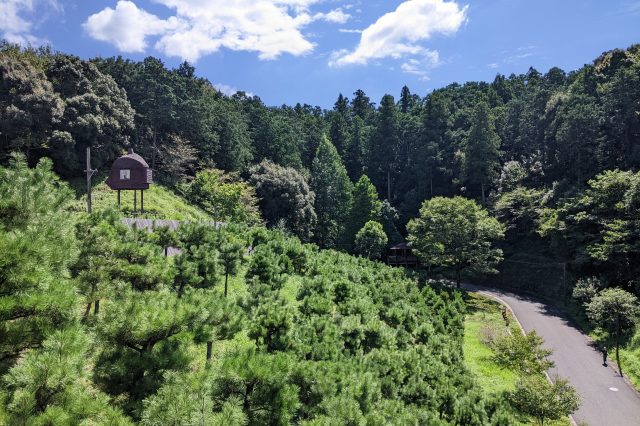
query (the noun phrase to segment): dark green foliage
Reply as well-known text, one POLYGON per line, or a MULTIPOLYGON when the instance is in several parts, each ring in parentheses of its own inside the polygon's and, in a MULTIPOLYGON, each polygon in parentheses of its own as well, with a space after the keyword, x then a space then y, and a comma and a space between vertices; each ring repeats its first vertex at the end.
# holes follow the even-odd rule
POLYGON ((56 168, 66 176, 79 175, 84 168, 85 147, 93 147, 92 155, 93 167, 101 168, 106 167, 119 155, 133 130, 133 121, 134 111, 127 99, 126 92, 108 75, 103 74, 92 64, 83 61, 75 57, 56 53, 51 59, 45 72, 55 92, 59 93, 65 104, 64 112, 51 143, 50 155, 54 160, 56 168))
MULTIPOLYGON (((369 255, 383 240, 377 220, 392 243, 400 242, 407 224, 424 205, 419 217, 408 226, 412 241, 428 266, 439 266, 456 276, 493 269, 502 254, 489 243, 502 235, 502 228, 474 203, 433 197, 465 194, 482 199, 507 225, 507 255, 523 248, 568 264, 568 273, 599 279, 577 289, 604 336, 622 341, 632 331, 633 297, 601 290, 614 285, 638 292, 638 176, 630 171, 640 168, 638 86, 640 66, 639 46, 604 53, 592 64, 567 74, 555 67, 545 74, 531 69, 524 75, 497 76, 493 82, 454 84, 419 98, 403 87, 398 103, 386 94, 377 109, 363 91, 355 91, 351 102, 341 96, 331 112, 307 105, 269 107, 242 92, 225 98, 187 62, 172 70, 153 57, 137 62, 116 58, 83 61, 75 57, 3 44, 0 50, 0 160, 4 166, 0 176, 0 351, 2 380, 0 420, 49 424, 128 423, 114 406, 146 424, 393 424, 510 424, 501 400, 481 395, 461 363, 463 304, 458 293, 422 288, 402 273, 380 264, 307 245, 276 232, 228 227, 229 234, 204 226, 185 226, 177 233, 127 230, 113 211, 77 219, 75 230, 65 207, 70 194, 53 176, 48 159, 29 170, 24 160, 10 160, 11 150, 23 151, 32 166, 44 155, 53 158, 53 168, 69 176, 82 175, 84 148, 92 147, 94 166, 103 169, 130 143, 151 163, 158 179, 169 183, 221 221, 255 224, 260 221, 254 189, 243 181, 252 164, 269 159, 251 171, 268 225, 326 246, 349 250, 361 229, 359 252, 369 255), (219 280, 245 273, 247 287, 224 299, 219 280), (239 264, 245 246, 254 246, 246 272, 239 264), (184 252, 174 259, 162 256, 167 246, 179 246, 184 252), (52 372, 51 381, 43 383, 43 371, 52 372), (211 358, 206 364, 203 357, 205 343, 211 358)), ((563 415, 573 410, 569 391, 522 383, 512 401, 538 417, 545 403, 563 415)), ((537 346, 524 336, 517 348, 537 346)))
POLYGON ((316 195, 315 206, 317 217, 317 225, 314 240, 324 247, 335 247, 343 234, 346 220, 352 198, 353 186, 347 174, 346 170, 336 149, 328 139, 324 138, 317 150, 312 166, 311 179, 311 186, 316 195))
POLYGON ((464 181, 474 188, 479 188, 482 201, 485 205, 486 198, 486 194, 490 185, 497 179, 499 168, 499 157, 500 141, 495 129, 494 120, 492 116, 488 105, 484 102, 480 102, 475 106, 471 120, 471 128, 465 142, 464 157, 464 181))
POLYGON ((556 209, 546 209, 540 228, 542 235, 550 237, 573 261, 575 270, 582 276, 599 276, 606 285, 620 285, 636 291, 638 287, 638 271, 637 266, 640 259, 640 248, 636 236, 639 230, 638 211, 638 196, 640 188, 640 174, 615 170, 602 173, 588 182, 588 188, 577 196, 560 204, 556 209))
POLYGON ((251 169, 251 182, 256 190, 262 214, 268 225, 273 226, 284 220, 287 229, 304 241, 308 241, 312 237, 317 217, 314 209, 315 193, 311 191, 306 179, 303 175, 294 169, 280 166, 268 160, 265 160, 251 169))
POLYGON ((54 92, 52 84, 47 80, 42 70, 33 65, 25 58, 6 53, 0 55, 1 96, 0 97, 0 131, 2 135, 2 141, 0 151, 0 159, 5 160, 10 152, 17 150, 28 152, 32 150, 42 150, 44 145, 53 138, 55 129, 54 124, 61 119, 64 109, 63 102, 58 93, 54 92))
POLYGON ((372 136, 368 151, 368 172, 379 193, 384 198, 391 202, 393 201, 391 195, 392 184, 396 174, 398 165, 396 161, 399 153, 400 137, 400 128, 397 108, 393 96, 389 95, 385 95, 381 100, 376 131, 372 136))
POLYGON ((348 106, 348 99, 344 97, 340 94, 332 112, 330 118, 329 138, 343 160, 346 162, 347 154, 350 150, 350 144, 351 144, 349 131, 350 113, 348 106))

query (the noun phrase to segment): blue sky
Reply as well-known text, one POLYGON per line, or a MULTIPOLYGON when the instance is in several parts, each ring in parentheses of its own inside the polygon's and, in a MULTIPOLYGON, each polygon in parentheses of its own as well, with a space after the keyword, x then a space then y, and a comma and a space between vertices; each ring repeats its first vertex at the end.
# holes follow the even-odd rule
POLYGON ((640 42, 640 0, 601 1, 539 0, 535 2, 520 0, 410 0, 404 1, 316 0, 0 0, 0 37, 23 44, 49 44, 56 50, 72 53, 84 58, 119 55, 138 60, 150 55, 159 57, 171 67, 186 59, 195 64, 198 73, 226 92, 238 89, 259 95, 267 105, 305 103, 330 108, 340 92, 350 97, 356 89, 363 89, 375 103, 386 93, 397 95, 406 83, 414 93, 424 96, 432 90, 454 82, 490 80, 497 74, 525 73, 530 65, 543 72, 556 65, 568 71, 591 61, 604 51, 640 42))

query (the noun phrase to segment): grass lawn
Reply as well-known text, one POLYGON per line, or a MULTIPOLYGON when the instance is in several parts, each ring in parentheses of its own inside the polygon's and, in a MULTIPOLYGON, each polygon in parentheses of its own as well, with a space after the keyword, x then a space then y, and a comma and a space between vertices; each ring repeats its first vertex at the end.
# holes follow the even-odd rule
MULTIPOLYGON (((627 376, 635 388, 640 391, 640 331, 638 331, 625 348, 621 348, 620 355, 623 373, 627 376)), ((615 354, 614 350, 610 350, 609 357, 615 359, 615 354)))
POLYGON ((497 333, 504 333, 508 331, 501 314, 501 306, 498 302, 480 295, 470 293, 466 295, 467 313, 465 320, 464 347, 464 355, 467 368, 475 375, 478 383, 487 393, 497 394, 514 390, 518 376, 515 372, 502 368, 492 360, 492 351, 482 340, 483 330, 490 329, 497 333))

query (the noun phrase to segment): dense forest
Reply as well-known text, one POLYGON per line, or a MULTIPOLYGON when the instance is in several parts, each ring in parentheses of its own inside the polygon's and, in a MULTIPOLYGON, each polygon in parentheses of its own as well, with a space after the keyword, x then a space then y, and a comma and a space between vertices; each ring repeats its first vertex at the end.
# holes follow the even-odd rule
MULTIPOLYGON (((417 215, 422 202, 435 196, 461 195, 472 198, 492 209, 508 228, 505 250, 508 255, 534 247, 537 254, 549 260, 570 261, 579 274, 589 274, 589 264, 596 264, 607 283, 635 287, 637 250, 627 240, 610 244, 610 232, 632 232, 634 209, 623 192, 633 183, 613 170, 636 171, 640 165, 640 47, 605 52, 591 64, 568 73, 554 67, 544 74, 532 68, 525 75, 497 76, 492 83, 472 82, 447 86, 422 97, 403 87, 398 100, 387 94, 376 104, 358 89, 350 99, 340 94, 332 111, 306 105, 271 107, 241 92, 225 97, 186 62, 176 69, 167 69, 160 60, 150 57, 139 63, 118 57, 86 60, 44 49, 27 51, 5 43, 0 60, 2 76, 0 157, 5 163, 11 151, 23 151, 32 165, 42 156, 52 157, 55 171, 65 178, 82 175, 85 146, 93 149, 94 166, 103 171, 129 145, 148 160, 160 180, 188 193, 197 172, 203 172, 200 189, 213 179, 253 183, 240 197, 257 199, 268 226, 282 225, 300 238, 331 248, 354 250, 356 233, 371 219, 382 224, 390 242, 402 241, 408 221, 417 215), (619 189, 616 200, 597 200, 615 179, 629 186, 619 189), (580 215, 586 204, 600 204, 602 212, 583 219, 580 215), (588 239, 571 237, 588 229, 588 239), (271 197, 284 191, 288 196, 278 200, 271 197), (625 223, 608 223, 609 216, 625 223)), ((225 219, 238 219, 227 209, 225 219)))
POLYGON ((187 62, 172 70, 152 56, 139 63, 118 57, 86 60, 45 48, 31 49, 4 43, 0 46, 0 391, 0 423, 19 424, 309 424, 514 424, 513 401, 482 392, 464 366, 462 349, 465 307, 461 293, 431 278, 478 279, 496 273, 501 260, 525 260, 540 265, 563 265, 560 276, 543 283, 573 294, 610 346, 634 335, 637 300, 631 293, 640 294, 640 45, 605 52, 592 63, 568 73, 556 68, 449 86, 421 96, 403 87, 398 98, 387 94, 377 103, 360 90, 347 97, 340 93, 331 111, 308 105, 272 107, 242 92, 225 97, 187 62), (228 226, 184 225, 174 232, 161 227, 149 232, 121 225, 121 212, 106 209, 92 215, 72 214, 73 192, 67 183, 84 175, 85 149, 90 146, 94 165, 103 175, 128 146, 148 160, 156 181, 228 226), (378 262, 388 245, 408 240, 423 263, 417 272, 390 268, 378 262), (611 306, 621 306, 616 324, 610 324, 611 306), (179 247, 179 255, 167 257, 167 247, 179 247))

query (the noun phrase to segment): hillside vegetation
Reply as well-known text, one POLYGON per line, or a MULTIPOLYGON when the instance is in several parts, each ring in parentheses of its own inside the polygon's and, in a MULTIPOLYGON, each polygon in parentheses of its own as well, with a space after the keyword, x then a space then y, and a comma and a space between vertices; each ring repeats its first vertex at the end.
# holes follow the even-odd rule
POLYGON ((88 421, 103 424, 126 424, 135 421, 144 424, 311 424, 344 423, 507 424, 510 418, 503 399, 485 395, 464 367, 462 350, 464 303, 459 293, 420 285, 398 269, 333 251, 322 250, 266 229, 230 226, 221 230, 195 224, 183 225, 176 235, 160 228, 151 234, 123 227, 114 211, 70 216, 66 212, 73 193, 50 172, 47 159, 31 170, 18 158, 11 168, 1 168, 0 190, 3 196, 0 207, 3 291, 1 341, 3 408, 7 423, 16 424, 27 418, 33 424, 76 424, 88 421), (184 252, 173 259, 162 254, 167 244, 177 244, 184 252), (255 250, 247 255, 249 243, 255 250))
MULTIPOLYGON (((140 194, 138 190, 136 217, 173 220, 198 221, 213 221, 212 215, 189 203, 181 196, 177 194, 171 189, 159 183, 154 183, 144 194, 144 213, 140 212, 140 194)), ((93 178, 92 191, 92 206, 94 211, 98 212, 117 208, 117 192, 110 189, 105 182, 105 177, 93 178)), ((76 200, 71 206, 71 210, 75 212, 86 212, 86 180, 78 178, 71 181, 71 186, 75 190, 76 200)), ((133 191, 121 191, 121 206, 122 214, 128 217, 134 216, 133 211, 133 191)))

